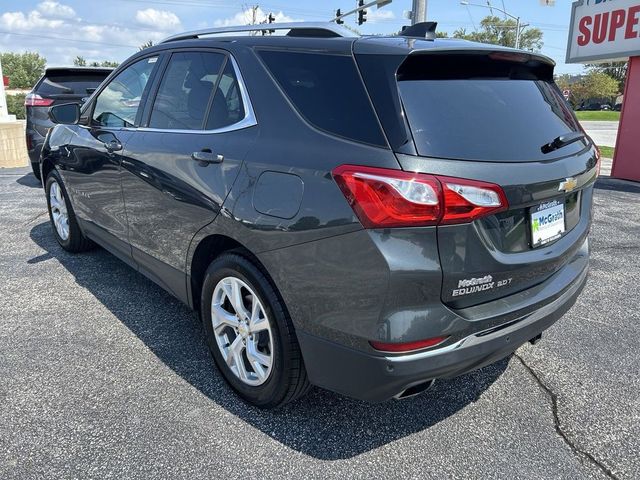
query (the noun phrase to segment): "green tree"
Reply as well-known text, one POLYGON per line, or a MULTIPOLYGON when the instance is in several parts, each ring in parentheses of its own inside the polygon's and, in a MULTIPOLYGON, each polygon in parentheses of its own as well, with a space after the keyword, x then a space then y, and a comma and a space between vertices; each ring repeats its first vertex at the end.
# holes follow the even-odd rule
POLYGON ((589 72, 597 72, 606 74, 615 79, 618 83, 619 92, 623 92, 626 78, 627 68, 628 62, 613 62, 597 64, 587 64, 586 67, 589 72))
MULTIPOLYGON (((458 29, 453 34, 453 38, 460 38, 473 41, 510 47, 514 47, 516 42, 516 21, 511 19, 503 19, 497 16, 486 16, 480 23, 480 29, 476 31, 468 33, 465 29, 458 29)), ((542 48, 543 42, 543 32, 537 28, 521 28, 520 41, 520 49, 538 52, 542 48)))
POLYGON ((34 86, 44 71, 46 63, 46 59, 35 52, 27 52, 25 53, 5 53, 1 54, 1 61, 3 70, 3 74, 10 78, 10 84, 12 88, 30 88, 34 86))
POLYGON ((115 68, 119 66, 119 62, 111 61, 104 61, 100 63, 102 67, 110 67, 115 68))
POLYGON ((576 104, 579 105, 583 102, 589 99, 612 99, 619 93, 619 86, 617 80, 606 74, 601 72, 591 71, 578 82, 574 83, 571 87, 572 95, 576 104))
POLYGON ((77 56, 72 63, 76 66, 85 67, 83 66, 98 67, 108 67, 115 68, 120 64, 118 62, 105 60, 101 62, 96 61, 92 61, 88 63, 86 59, 80 56, 77 56))
POLYGON ((570 90, 571 88, 571 84, 570 80, 571 76, 568 74, 564 74, 556 77, 555 80, 556 83, 560 89, 561 90, 570 90))

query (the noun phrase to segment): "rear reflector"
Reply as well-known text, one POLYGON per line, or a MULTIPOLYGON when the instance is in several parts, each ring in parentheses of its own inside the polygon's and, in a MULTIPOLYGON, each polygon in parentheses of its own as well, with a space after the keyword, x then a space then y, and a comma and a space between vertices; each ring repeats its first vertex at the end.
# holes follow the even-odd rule
POLYGON ((404 353, 435 346, 443 342, 450 337, 446 336, 441 337, 436 337, 419 341, 399 343, 389 343, 374 341, 369 342, 374 349, 385 352, 398 353, 404 353))
POLYGON ((40 95, 33 93, 29 93, 25 98, 24 106, 42 106, 44 107, 52 105, 54 101, 53 99, 43 99, 40 95))
POLYGON ((446 224, 466 223, 507 208, 508 203, 502 188, 496 185, 479 181, 430 175, 380 168, 349 165, 342 165, 332 172, 335 180, 365 228, 381 228, 423 226, 446 224))

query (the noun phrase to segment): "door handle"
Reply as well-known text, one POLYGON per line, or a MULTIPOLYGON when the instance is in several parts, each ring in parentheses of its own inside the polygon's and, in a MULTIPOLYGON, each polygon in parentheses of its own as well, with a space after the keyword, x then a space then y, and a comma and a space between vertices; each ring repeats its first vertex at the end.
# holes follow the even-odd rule
POLYGON ((116 139, 113 139, 107 142, 104 142, 104 146, 107 151, 107 152, 112 153, 117 151, 121 151, 123 148, 121 142, 116 139))
POLYGON ((204 149, 198 152, 193 152, 190 157, 195 161, 199 162, 200 165, 203 166, 210 164, 222 163, 224 159, 224 156, 220 154, 215 154, 209 149, 204 149))

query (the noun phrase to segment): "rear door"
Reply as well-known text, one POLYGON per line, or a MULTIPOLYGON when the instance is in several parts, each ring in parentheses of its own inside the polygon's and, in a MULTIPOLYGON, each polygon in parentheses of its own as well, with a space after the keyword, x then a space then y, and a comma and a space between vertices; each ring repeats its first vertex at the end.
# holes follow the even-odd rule
POLYGON ((128 141, 123 162, 123 190, 129 226, 129 235, 133 256, 145 273, 180 298, 186 298, 185 265, 189 245, 196 232, 215 219, 238 174, 245 154, 255 141, 257 133, 255 117, 238 69, 232 57, 223 51, 186 49, 172 52, 145 113, 143 124, 128 141))
MULTIPOLYGON (((442 301, 457 309, 493 300, 525 289, 544 281, 568 263, 583 245, 589 228, 593 184, 596 174, 596 151, 581 129, 552 79, 553 67, 539 59, 526 55, 488 52, 419 53, 408 56, 397 69, 394 80, 415 150, 412 154, 398 153, 399 162, 404 170, 493 183, 503 187, 509 206, 501 212, 466 223, 438 226, 438 244, 443 276, 442 301)), ((369 54, 360 64, 366 71, 374 56, 369 54)))

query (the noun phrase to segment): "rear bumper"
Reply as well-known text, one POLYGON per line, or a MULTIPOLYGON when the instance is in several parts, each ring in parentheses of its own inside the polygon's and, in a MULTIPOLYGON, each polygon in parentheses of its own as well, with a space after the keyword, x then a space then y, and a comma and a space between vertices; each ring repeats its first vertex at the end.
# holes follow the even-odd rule
POLYGON ((378 402, 389 400, 411 386, 430 379, 453 377, 482 367, 507 356, 529 340, 535 337, 556 322, 575 302, 588 278, 586 266, 570 285, 550 302, 535 310, 513 319, 513 315, 505 316, 506 322, 490 322, 496 326, 476 332, 445 346, 413 354, 394 356, 386 356, 359 351, 298 331, 298 337, 304 354, 306 368, 312 383, 336 392, 365 401, 378 402))

